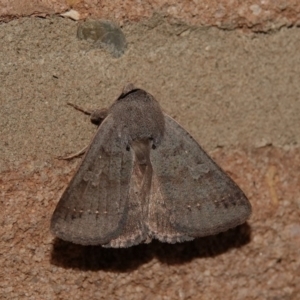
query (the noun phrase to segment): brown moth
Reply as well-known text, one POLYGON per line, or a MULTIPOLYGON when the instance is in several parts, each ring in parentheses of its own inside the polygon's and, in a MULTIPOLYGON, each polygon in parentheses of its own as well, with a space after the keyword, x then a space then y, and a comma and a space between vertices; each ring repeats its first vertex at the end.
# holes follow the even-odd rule
POLYGON ((189 241, 195 238, 219 233, 244 223, 251 214, 251 204, 241 190, 206 153, 186 130, 161 110, 159 103, 149 93, 130 84, 125 86, 122 93, 109 109, 99 110, 92 114, 92 120, 100 125, 75 175, 64 192, 53 214, 51 221, 51 230, 58 237, 64 240, 83 245, 101 245, 105 247, 129 247, 140 243, 149 242, 154 238, 162 242, 172 243, 189 241))

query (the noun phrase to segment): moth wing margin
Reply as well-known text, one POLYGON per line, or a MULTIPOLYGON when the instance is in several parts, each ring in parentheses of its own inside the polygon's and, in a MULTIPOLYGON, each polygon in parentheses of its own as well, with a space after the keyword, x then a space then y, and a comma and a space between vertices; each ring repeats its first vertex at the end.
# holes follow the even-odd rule
POLYGON ((151 152, 151 160, 153 168, 166 209, 169 220, 174 229, 182 233, 185 240, 187 236, 194 237, 199 237, 216 234, 237 226, 245 222, 251 213, 251 205, 242 191, 234 182, 208 155, 184 128, 183 128, 173 119, 165 114, 165 131, 164 138, 161 145, 151 152))

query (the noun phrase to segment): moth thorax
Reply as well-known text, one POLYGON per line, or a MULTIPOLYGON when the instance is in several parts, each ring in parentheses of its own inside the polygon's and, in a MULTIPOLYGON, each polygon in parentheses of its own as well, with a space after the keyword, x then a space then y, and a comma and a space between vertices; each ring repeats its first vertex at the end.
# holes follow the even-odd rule
POLYGON ((164 115, 158 103, 154 98, 154 97, 142 90, 138 89, 119 99, 114 103, 110 109, 110 113, 112 114, 118 125, 121 137, 126 141, 130 142, 135 141, 151 140, 154 146, 153 148, 157 147, 160 143, 163 137, 165 125, 164 115))

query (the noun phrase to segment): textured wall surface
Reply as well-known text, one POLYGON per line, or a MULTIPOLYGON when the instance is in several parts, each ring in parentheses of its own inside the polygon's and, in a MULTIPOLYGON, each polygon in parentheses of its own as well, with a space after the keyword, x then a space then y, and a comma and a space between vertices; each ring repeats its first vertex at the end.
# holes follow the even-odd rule
POLYGON ((121 0, 117 1, 103 0, 55 0, 51 1, 47 0, 2 0, 0 4, 0 14, 1 18, 5 20, 19 16, 26 16, 31 15, 42 16, 63 13, 72 9, 76 10, 79 14, 79 18, 85 18, 89 16, 97 18, 113 19, 120 24, 129 21, 139 21, 143 19, 148 18, 157 13, 165 17, 170 20, 177 20, 192 25, 214 26, 225 29, 248 28, 255 31, 261 32, 292 26, 300 26, 300 2, 297 0, 251 0, 241 1, 235 0, 231 1, 225 0, 216 1, 206 0, 185 1, 167 0, 121 0))
MULTIPOLYGON (((177 21, 170 24, 159 15, 139 23, 124 23, 123 28, 128 44, 125 54, 117 59, 104 50, 76 38, 77 22, 62 18, 23 18, 0 24, 0 129, 0 206, 0 299, 257 299, 298 299, 300 295, 300 189, 300 130, 300 70, 300 32, 298 28, 286 28, 266 34, 190 26, 177 21), (116 97, 126 82, 132 82, 153 94, 165 110, 185 127, 243 189, 253 205, 253 215, 247 223, 228 232, 186 243, 171 245, 155 242, 126 249, 104 249, 100 247, 84 247, 57 240, 50 234, 49 223, 53 210, 81 159, 69 161, 56 160, 56 156, 74 153, 88 144, 96 129, 86 116, 66 105, 69 101, 89 109, 108 106, 116 97)), ((146 16, 141 9, 123 10, 119 8, 113 11, 117 20, 146 16), (126 15, 117 19, 118 10, 126 15)), ((281 17, 287 16, 291 2, 286 1, 281 17)), ((153 8, 160 7, 162 12, 168 11, 168 6, 153 4, 153 8)), ((52 9, 57 12, 69 8, 66 4, 52 9)), ((97 1, 90 1, 86 9, 96 7, 97 1)), ((189 23, 196 24, 191 17, 189 23)))

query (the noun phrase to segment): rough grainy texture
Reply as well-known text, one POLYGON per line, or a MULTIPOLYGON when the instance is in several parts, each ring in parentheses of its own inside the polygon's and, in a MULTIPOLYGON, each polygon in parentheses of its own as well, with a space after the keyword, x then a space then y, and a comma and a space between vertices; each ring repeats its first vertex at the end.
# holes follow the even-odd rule
POLYGON ((225 0, 216 1, 206 0, 185 1, 171 0, 145 0, 141 1, 133 0, 122 0, 116 1, 102 0, 11 0, 2 0, 0 4, 0 20, 7 20, 19 16, 37 15, 42 16, 67 12, 74 9, 76 17, 83 19, 89 16, 96 18, 112 19, 121 24, 128 21, 138 21, 152 16, 157 13, 173 21, 175 20, 184 22, 193 25, 215 26, 226 29, 244 28, 248 28, 254 31, 262 32, 295 25, 300 26, 300 2, 297 0, 249 0, 243 1, 235 0, 231 1, 225 0))
POLYGON ((2 156, 0 163, 0 170, 17 165, 21 159, 43 161, 38 156, 49 159, 56 155, 71 153, 88 144, 96 128, 91 126, 88 118, 66 105, 68 101, 87 108, 107 107, 118 96, 124 84, 131 82, 153 94, 166 112, 176 119, 209 151, 219 147, 243 145, 259 147, 271 144, 277 147, 299 145, 300 111, 299 98, 300 30, 296 28, 290 29, 283 29, 275 34, 261 35, 221 31, 217 29, 193 29, 186 27, 173 27, 165 23, 158 23, 156 28, 150 20, 147 25, 129 26, 123 28, 128 40, 128 51, 119 59, 112 58, 105 50, 92 49, 90 43, 76 39, 76 23, 67 19, 55 18, 51 19, 20 19, 1 25, 0 62, 0 97, 2 103, 0 123, 2 137, 0 141, 2 156), (67 131, 66 127, 71 125, 72 130, 67 131), (23 139, 24 130, 28 135, 23 139))
POLYGON ((65 19, 22 19, 1 25, 0 36, 0 129, 0 199, 1 203, 0 218, 0 299, 23 299, 188 299, 299 299, 300 263, 299 259, 300 237, 300 153, 299 149, 300 135, 300 72, 300 31, 296 28, 280 30, 271 34, 261 35, 189 27, 185 25, 169 25, 158 19, 152 19, 144 24, 123 26, 128 42, 128 49, 120 59, 111 58, 105 50, 89 48, 90 44, 76 39, 76 23, 65 19), (50 218, 59 198, 80 161, 58 161, 54 156, 72 153, 87 145, 95 130, 88 118, 65 104, 69 101, 87 108, 103 107, 112 102, 126 82, 132 82, 152 93, 168 113, 181 123, 237 182, 248 196, 253 206, 253 215, 247 224, 223 234, 173 246, 157 242, 121 250, 76 246, 53 238, 49 230, 50 218))

